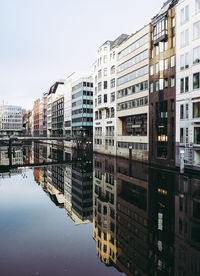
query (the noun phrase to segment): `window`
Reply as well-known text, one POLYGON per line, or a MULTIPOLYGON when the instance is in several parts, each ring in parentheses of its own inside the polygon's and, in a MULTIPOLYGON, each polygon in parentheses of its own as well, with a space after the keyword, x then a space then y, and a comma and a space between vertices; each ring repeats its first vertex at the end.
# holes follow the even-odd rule
POLYGON ((183 70, 189 68, 189 53, 187 53, 180 56, 180 70, 183 70))
POLYGON ((156 49, 156 55, 160 54, 159 53, 159 47, 157 45, 155 51, 156 49))
POLYGON ((172 17, 172 27, 175 27, 175 17, 172 17))
POLYGON ((107 81, 104 81, 104 89, 107 89, 107 81))
POLYGON ((111 74, 114 74, 115 72, 115 66, 112 66, 111 69, 111 74))
POLYGON ((188 119, 189 115, 189 107, 187 103, 186 105, 186 119, 188 119))
POLYGON ((115 79, 112 79, 111 82, 111 88, 114 88, 115 86, 115 79))
POLYGON ((176 42, 175 36, 173 36, 172 39, 172 48, 176 47, 175 46, 176 42))
POLYGON ((195 23, 194 22, 193 29, 193 38, 196 39, 200 37, 200 21, 199 21, 195 23))
POLYGON ((151 65, 150 68, 150 74, 152 77, 153 73, 153 65, 151 65))
POLYGON ((185 92, 188 92, 189 90, 189 77, 186 77, 185 80, 185 92))
POLYGON ((169 69, 168 68, 168 59, 165 59, 164 63, 165 61, 165 70, 169 69))
POLYGON ((168 50, 168 41, 166 41, 165 44, 165 51, 168 50))
POLYGON ((188 29, 182 32, 181 33, 181 42, 180 40, 181 46, 180 44, 181 48, 187 46, 189 43, 189 30, 188 29))
POLYGON ((200 0, 195 0, 195 8, 196 12, 199 12, 200 10, 200 0))
POLYGON ((158 74, 159 70, 159 63, 156 63, 156 72, 154 73, 158 74))
POLYGON ((200 102, 195 102, 197 103, 193 103, 193 118, 200 118, 200 102))
POLYGON ((188 5, 184 7, 186 8, 181 9, 181 24, 182 24, 189 20, 189 6, 188 5))
POLYGON ((200 88, 199 83, 200 83, 199 76, 200 78, 199 73, 195 73, 194 75, 193 73, 193 89, 197 89, 200 88))
POLYGON ((184 91, 184 78, 180 79, 180 92, 183 93, 184 91))
POLYGON ((200 127, 194 127, 194 144, 200 144, 200 127))
POLYGON ((104 94, 104 103, 107 103, 107 94, 104 94))
POLYGON ((106 63, 107 61, 107 55, 105 55, 103 59, 103 62, 106 63))
POLYGON ((150 93, 153 93, 154 84, 152 83, 150 83, 150 93))
POLYGON ((102 98, 100 94, 98 97, 98 104, 101 104, 102 100, 102 98))
POLYGON ((114 102, 115 100, 115 92, 111 93, 111 102, 114 102))
POLYGON ((189 90, 189 77, 185 77, 185 79, 183 78, 180 79, 180 93, 188 92, 189 90))
POLYGON ((175 56, 171 56, 171 67, 174 67, 175 65, 175 56))
POLYGON ((159 89, 162 90, 163 90, 164 86, 164 79, 159 79, 159 89))
POLYGON ((200 63, 200 46, 193 49, 193 64, 197 64, 200 63))
POLYGON ((162 42, 159 43, 160 48, 160 52, 161 54, 164 50, 164 43, 162 42))
POLYGON ((159 91, 159 82, 157 80, 155 84, 156 84, 156 92, 159 91))
POLYGON ((175 85, 175 77, 173 75, 170 79, 170 83, 171 87, 174 87, 175 85))
POLYGON ((152 37, 153 41, 157 41, 161 38, 167 34, 167 20, 165 16, 164 18, 162 18, 157 22, 156 23, 153 27, 153 32, 152 37))
POLYGON ((168 78, 165 78, 164 81, 164 88, 168 88, 168 78))
POLYGON ((99 93, 102 89, 102 83, 100 81, 98 84, 98 91, 99 93))
POLYGON ((180 119, 184 119, 184 105, 180 105, 180 119))
POLYGON ((102 71, 100 69, 98 72, 98 78, 100 79, 102 76, 102 71))
POLYGON ((104 68, 104 76, 107 76, 107 68, 104 68))
POLYGON ((183 128, 180 128, 180 143, 183 143, 183 136, 184 138, 183 132, 183 128))

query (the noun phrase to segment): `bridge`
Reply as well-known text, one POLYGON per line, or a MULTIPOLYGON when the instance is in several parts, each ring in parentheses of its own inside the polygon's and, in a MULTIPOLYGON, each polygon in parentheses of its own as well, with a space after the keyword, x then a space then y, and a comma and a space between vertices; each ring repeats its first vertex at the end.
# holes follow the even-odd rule
POLYGON ((31 136, 21 136, 14 138, 10 138, 11 140, 26 141, 37 141, 44 140, 42 141, 46 140, 44 141, 50 140, 65 141, 69 141, 84 140, 88 140, 92 138, 90 137, 78 136, 77 138, 77 136, 61 137, 47 137, 31 136))

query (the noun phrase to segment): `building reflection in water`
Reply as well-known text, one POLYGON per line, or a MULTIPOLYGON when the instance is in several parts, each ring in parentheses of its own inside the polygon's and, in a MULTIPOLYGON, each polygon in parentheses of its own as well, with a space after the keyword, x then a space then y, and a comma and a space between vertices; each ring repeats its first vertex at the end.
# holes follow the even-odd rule
MULTIPOLYGON (((66 214, 73 220, 75 225, 86 223, 93 221, 93 238, 96 244, 97 257, 107 266, 112 266, 127 275, 143 276, 147 275, 160 276, 200 276, 200 176, 181 175, 164 170, 158 170, 136 162, 130 162, 124 159, 98 154, 92 156, 92 152, 63 147, 63 145, 49 145, 34 143, 32 147, 16 148, 19 153, 19 164, 38 163, 42 164, 49 163, 54 163, 48 166, 42 165, 33 169, 34 178, 55 205, 66 210, 66 214)), ((1 165, 8 163, 5 148, 0 150, 0 159, 1 165)), ((1 177, 11 176, 11 172, 1 173, 1 177)), ((21 173, 20 169, 15 169, 12 174, 21 173)))
POLYGON ((200 275, 200 180, 165 171, 153 169, 139 163, 129 163, 129 161, 123 159, 110 157, 104 155, 94 154, 93 214, 93 237, 96 243, 97 254, 101 261, 107 265, 111 265, 128 275, 175 275, 177 276, 200 275))
POLYGON ((92 221, 92 208, 93 180, 92 176, 93 168, 91 154, 91 152, 83 154, 71 148, 64 148, 61 144, 60 146, 50 145, 46 145, 46 150, 42 149, 45 145, 35 149, 37 149, 35 162, 39 161, 39 163, 46 162, 61 162, 73 160, 79 160, 79 163, 73 163, 58 165, 46 166, 39 168, 34 168, 34 177, 36 182, 41 185, 43 189, 54 203, 61 208, 65 208, 68 216, 70 216, 76 225, 83 223, 87 223, 92 221))
POLYGON ((94 170, 93 174, 94 178, 93 191, 93 237, 96 242, 97 254, 101 261, 108 265, 115 265, 116 263, 117 252, 116 235, 116 173, 115 175, 116 168, 116 164, 115 159, 111 157, 98 154, 94 154, 94 170))

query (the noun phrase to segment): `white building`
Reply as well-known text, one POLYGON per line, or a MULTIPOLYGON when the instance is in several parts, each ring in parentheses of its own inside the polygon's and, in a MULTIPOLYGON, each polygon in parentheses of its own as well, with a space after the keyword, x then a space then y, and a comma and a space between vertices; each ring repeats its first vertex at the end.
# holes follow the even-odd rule
POLYGON ((144 160, 148 160, 148 148, 149 138, 148 134, 149 108, 148 100, 149 90, 149 47, 150 25, 147 25, 130 36, 118 47, 117 80, 117 94, 116 98, 117 124, 117 155, 129 158, 129 148, 132 148, 132 155, 134 159, 144 160))
POLYGON ((176 29, 177 39, 176 43, 177 51, 176 59, 177 58, 176 76, 177 78, 176 104, 176 164, 179 165, 179 155, 181 150, 184 150, 185 162, 187 165, 200 167, 200 0, 183 0, 178 3, 176 12, 177 16, 177 31, 176 29))
POLYGON ((22 108, 19 106, 4 105, 0 106, 0 133, 3 134, 17 134, 22 133, 22 108))
POLYGON ((94 64, 93 80, 94 86, 94 91, 93 124, 93 148, 95 152, 101 152, 107 154, 116 155, 116 75, 117 53, 116 53, 118 45, 125 39, 126 39, 128 35, 122 34, 114 41, 106 41, 103 45, 99 47, 98 52, 97 58, 94 64))

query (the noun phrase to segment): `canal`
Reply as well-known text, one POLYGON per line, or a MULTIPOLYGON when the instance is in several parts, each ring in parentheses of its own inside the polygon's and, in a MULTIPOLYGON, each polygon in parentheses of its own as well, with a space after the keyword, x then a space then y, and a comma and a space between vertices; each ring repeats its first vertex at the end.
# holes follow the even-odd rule
POLYGON ((128 275, 147 276, 156 275, 195 276, 200 275, 200 175, 181 175, 177 173, 149 167, 143 164, 87 151, 77 150, 64 147, 63 143, 53 144, 32 143, 34 144, 12 147, 12 166, 9 166, 8 147, 0 147, 0 276, 22 276, 37 275, 42 276, 61 275, 128 275))

